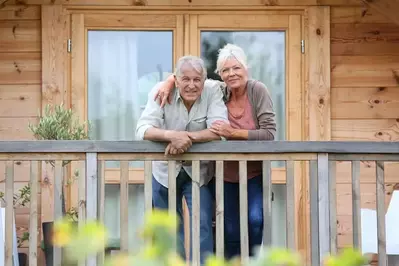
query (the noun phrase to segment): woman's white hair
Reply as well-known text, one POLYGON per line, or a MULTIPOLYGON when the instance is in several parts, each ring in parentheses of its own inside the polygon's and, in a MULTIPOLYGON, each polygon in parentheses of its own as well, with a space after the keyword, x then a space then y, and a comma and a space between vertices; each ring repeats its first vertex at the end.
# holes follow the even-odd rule
POLYGON ((220 74, 220 72, 224 65, 227 60, 233 58, 237 60, 245 69, 248 69, 247 62, 247 57, 243 49, 236 45, 232 44, 226 44, 223 48, 219 49, 219 52, 217 62, 217 67, 215 71, 215 73, 220 74))

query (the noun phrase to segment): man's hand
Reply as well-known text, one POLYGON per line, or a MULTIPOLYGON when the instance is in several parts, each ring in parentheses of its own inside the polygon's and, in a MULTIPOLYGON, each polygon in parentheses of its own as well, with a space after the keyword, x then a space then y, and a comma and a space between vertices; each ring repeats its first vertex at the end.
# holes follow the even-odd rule
POLYGON ((173 154, 174 155, 183 153, 187 151, 192 145, 192 141, 189 136, 188 132, 184 131, 168 131, 165 133, 165 137, 170 140, 170 142, 166 148, 165 151, 165 155, 169 154, 173 154))

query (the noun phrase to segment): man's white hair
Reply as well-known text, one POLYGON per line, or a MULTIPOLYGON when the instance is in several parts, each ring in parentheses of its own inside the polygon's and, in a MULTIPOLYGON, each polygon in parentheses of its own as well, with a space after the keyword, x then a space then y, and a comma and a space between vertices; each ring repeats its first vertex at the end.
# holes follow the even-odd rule
POLYGON ((200 57, 188 55, 189 56, 184 56, 180 58, 177 62, 175 72, 175 74, 178 78, 182 75, 181 71, 182 69, 186 64, 195 69, 195 71, 196 71, 202 75, 202 79, 205 80, 207 77, 207 70, 204 62, 200 57))
POLYGON ((232 44, 226 44, 223 48, 219 49, 219 52, 217 62, 217 67, 215 71, 215 73, 219 74, 220 76, 220 71, 221 71, 226 61, 233 58, 237 60, 245 69, 248 69, 247 62, 247 57, 243 49, 236 45, 232 44))

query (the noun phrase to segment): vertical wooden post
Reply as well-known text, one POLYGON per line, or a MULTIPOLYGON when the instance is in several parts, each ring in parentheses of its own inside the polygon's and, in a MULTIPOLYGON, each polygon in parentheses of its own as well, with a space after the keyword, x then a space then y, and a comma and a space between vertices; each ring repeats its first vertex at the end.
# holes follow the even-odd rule
MULTIPOLYGON (((67 107, 69 104, 67 95, 68 87, 68 81, 66 77, 67 69, 66 64, 67 52, 66 48, 67 38, 67 15, 64 13, 62 5, 41 5, 41 19, 42 27, 41 31, 42 41, 42 113, 47 104, 59 104, 64 103, 67 107)), ((41 204, 41 218, 42 222, 49 222, 53 221, 53 194, 54 174, 51 166, 43 162, 41 165, 42 173, 41 182, 43 183, 41 196, 44 202, 48 204, 41 204)))
MULTIPOLYGON (((89 221, 97 220, 98 218, 97 213, 98 189, 97 160, 97 153, 87 153, 86 156, 86 219, 89 221)), ((97 256, 92 256, 87 259, 87 266, 97 266, 97 256)))
MULTIPOLYGON (((305 52, 307 76, 306 79, 308 85, 305 90, 307 93, 307 100, 308 133, 308 140, 313 141, 327 141, 331 140, 331 120, 330 97, 330 88, 331 90, 330 80, 330 7, 326 6, 312 6, 307 9, 307 28, 307 39, 305 39, 305 52)), ((307 217, 311 217, 309 214, 309 206, 305 206, 307 217)), ((307 182, 305 192, 313 185, 307 182)), ((311 251, 311 258, 314 259, 315 251, 311 251)), ((306 235, 310 235, 307 229, 306 235)), ((311 239, 307 238, 307 243, 311 239)), ((309 223, 307 218, 306 223, 309 223)), ((308 249, 311 246, 307 245, 308 249)), ((311 237, 313 242, 313 237, 311 237)))

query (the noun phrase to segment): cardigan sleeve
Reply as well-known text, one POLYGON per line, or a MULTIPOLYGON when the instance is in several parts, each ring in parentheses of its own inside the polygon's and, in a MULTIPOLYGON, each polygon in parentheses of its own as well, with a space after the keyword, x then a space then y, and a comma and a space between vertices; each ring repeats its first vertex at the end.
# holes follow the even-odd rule
POLYGON ((273 103, 269 91, 265 85, 258 81, 254 83, 252 94, 253 98, 252 101, 254 105, 253 107, 254 113, 254 118, 256 117, 259 127, 258 129, 254 130, 250 130, 248 133, 248 140, 274 140, 276 132, 275 112, 273 108, 273 103))

